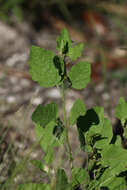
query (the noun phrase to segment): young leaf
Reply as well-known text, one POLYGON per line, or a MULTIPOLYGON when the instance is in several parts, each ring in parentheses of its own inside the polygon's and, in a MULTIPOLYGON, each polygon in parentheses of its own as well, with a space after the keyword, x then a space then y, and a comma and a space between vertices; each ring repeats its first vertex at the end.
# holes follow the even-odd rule
POLYGON ((38 82, 42 87, 52 87, 60 83, 61 78, 59 74, 59 72, 55 65, 54 59, 56 55, 55 54, 54 52, 45 50, 45 49, 36 46, 32 46, 31 50, 30 50, 29 65, 30 69, 30 73, 32 77, 33 80, 38 82))
POLYGON ((127 119, 127 104, 124 99, 124 98, 121 97, 119 100, 119 104, 117 106, 115 110, 115 116, 122 121, 122 125, 124 125, 124 124, 127 119))
POLYGON ((43 184, 31 183, 28 183, 19 185, 18 186, 16 190, 51 190, 51 188, 49 184, 43 184))
POLYGON ((82 115, 85 115, 86 111, 86 109, 84 103, 81 99, 77 99, 73 105, 70 111, 69 116, 70 125, 74 125, 75 124, 78 117, 82 115))
POLYGON ((42 125, 40 126, 44 127, 53 120, 55 120, 57 116, 58 112, 58 107, 56 103, 52 102, 53 103, 48 104, 45 106, 41 105, 41 104, 37 106, 37 107, 33 113, 32 116, 32 120, 37 124, 42 125))
POLYGON ((90 67, 90 63, 88 62, 80 62, 76 64, 72 66, 72 67, 68 73, 68 75, 72 83, 72 88, 78 89, 82 89, 85 88, 88 83, 89 83, 90 79, 90 72, 91 74, 90 67))
POLYGON ((56 186, 55 190, 72 190, 71 186, 68 182, 68 179, 64 170, 65 169, 58 169, 56 176, 56 186))
POLYGON ((67 55, 68 56, 69 56, 72 61, 74 61, 81 56, 84 46, 84 44, 82 43, 78 43, 80 44, 74 45, 75 46, 70 45, 67 55))
POLYGON ((69 34, 65 28, 63 29, 62 29, 61 33, 57 38, 57 45, 56 49, 61 53, 59 54, 66 54, 68 52, 69 48, 70 45, 71 47, 72 42, 70 38, 69 34))

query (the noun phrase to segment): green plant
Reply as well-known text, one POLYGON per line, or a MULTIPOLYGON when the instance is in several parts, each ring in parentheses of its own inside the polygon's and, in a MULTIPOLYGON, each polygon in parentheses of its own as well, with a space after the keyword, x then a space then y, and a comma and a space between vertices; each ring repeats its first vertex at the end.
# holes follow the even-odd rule
MULTIPOLYGON (((108 119, 104 117, 104 111, 103 107, 95 107, 87 110, 82 99, 77 99, 73 105, 68 116, 67 117, 65 104, 66 102, 66 92, 68 88, 81 89, 85 88, 90 80, 90 64, 87 62, 80 61, 72 66, 70 70, 67 70, 67 66, 71 61, 75 61, 80 57, 83 50, 83 45, 82 43, 74 45, 71 40, 67 31, 63 29, 57 39, 57 47, 58 55, 51 51, 48 51, 42 48, 34 46, 31 48, 29 61, 30 73, 33 80, 37 82, 43 87, 51 87, 56 86, 60 88, 62 98, 63 112, 63 121, 60 117, 58 111, 58 107, 56 103, 52 102, 46 105, 38 105, 32 115, 32 119, 35 125, 35 135, 44 153, 43 159, 37 160, 33 160, 32 162, 36 167, 40 169, 47 178, 47 182, 42 183, 32 183, 20 184, 17 188, 17 190, 52 190, 76 190, 80 189, 87 190, 96 190, 100 189, 115 190, 119 189, 124 190, 127 186, 126 180, 127 178, 127 150, 121 147, 121 139, 119 135, 113 136, 112 127, 108 119), (81 168, 75 167, 73 160, 74 160, 70 143, 70 139, 68 133, 69 128, 76 124, 80 143, 80 147, 85 153, 85 168, 81 168), (67 154, 69 162, 70 177, 66 174, 66 170, 62 168, 62 163, 56 165, 58 166, 53 166, 53 162, 55 158, 54 152, 56 147, 60 149, 64 148, 64 154, 67 154), (48 170, 45 169, 44 165, 48 165, 48 170)), ((119 103, 115 110, 115 116, 120 119, 124 130, 124 138, 127 138, 127 130, 126 126, 127 116, 127 104, 123 98, 120 98, 119 103)))

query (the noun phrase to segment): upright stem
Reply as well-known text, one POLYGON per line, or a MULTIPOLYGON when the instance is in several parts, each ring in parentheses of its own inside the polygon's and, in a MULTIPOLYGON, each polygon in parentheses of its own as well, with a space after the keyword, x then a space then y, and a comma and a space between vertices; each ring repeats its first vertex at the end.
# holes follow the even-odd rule
POLYGON ((66 140, 67 146, 69 157, 69 159, 71 170, 73 169, 73 158, 70 144, 68 134, 68 125, 66 113, 66 109, 65 96, 65 91, 64 80, 62 83, 62 104, 63 108, 64 122, 65 130, 66 140))

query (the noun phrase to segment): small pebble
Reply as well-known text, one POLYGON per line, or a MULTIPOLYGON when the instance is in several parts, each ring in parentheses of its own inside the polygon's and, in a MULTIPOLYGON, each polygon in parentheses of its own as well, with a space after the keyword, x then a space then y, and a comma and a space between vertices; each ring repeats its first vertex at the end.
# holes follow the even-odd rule
POLYGON ((95 91, 98 92, 98 93, 103 91, 104 89, 104 84, 100 84, 96 86, 95 91))
POLYGON ((15 85, 13 88, 13 92, 18 92, 23 88, 19 85, 15 85))
POLYGON ((22 61, 22 62, 26 61, 27 57, 26 54, 21 54, 17 53, 13 55, 13 56, 8 59, 7 58, 6 64, 11 67, 12 67, 17 63, 15 62, 22 61))
POLYGON ((108 93, 106 93, 102 94, 103 101, 104 100, 109 100, 110 97, 108 93))
POLYGON ((47 92, 47 96, 50 98, 60 98, 61 96, 61 95, 58 89, 54 88, 55 89, 52 89, 47 92))
POLYGON ((16 101, 16 97, 14 96, 8 96, 6 100, 7 100, 8 103, 14 103, 16 101))
POLYGON ((31 102, 33 105, 37 105, 42 103, 42 98, 38 97, 36 97, 32 99, 31 102))
POLYGON ((9 79, 9 81, 13 84, 19 83, 18 82, 18 78, 14 76, 11 76, 9 79))
POLYGON ((21 79, 20 84, 22 87, 29 87, 30 85, 30 81, 26 79, 21 79))
POLYGON ((33 159, 37 158, 38 155, 36 151, 35 153, 32 153, 31 155, 33 159))

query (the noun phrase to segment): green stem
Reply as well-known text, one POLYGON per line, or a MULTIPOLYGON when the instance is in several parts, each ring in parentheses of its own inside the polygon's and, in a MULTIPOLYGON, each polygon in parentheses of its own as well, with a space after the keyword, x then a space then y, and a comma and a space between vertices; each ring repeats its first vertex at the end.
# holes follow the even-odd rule
POLYGON ((70 165, 71 171, 73 168, 73 158, 72 154, 71 147, 69 140, 68 133, 68 126, 69 128, 66 115, 66 110, 65 95, 65 91, 64 80, 62 83, 62 102, 63 110, 64 122, 65 130, 66 140, 68 152, 70 165))

